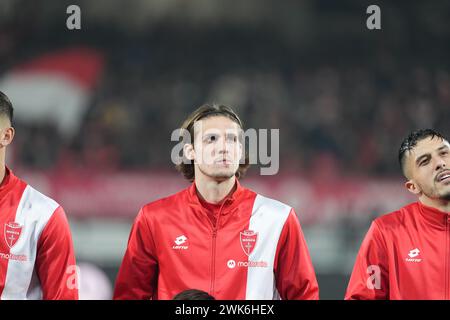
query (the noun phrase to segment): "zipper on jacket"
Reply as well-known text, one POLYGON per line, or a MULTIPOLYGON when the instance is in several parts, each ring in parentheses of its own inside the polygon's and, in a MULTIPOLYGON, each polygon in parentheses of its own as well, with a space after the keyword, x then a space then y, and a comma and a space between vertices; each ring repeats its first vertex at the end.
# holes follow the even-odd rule
POLYGON ((450 215, 447 214, 446 225, 446 248, 445 277, 446 280, 445 285, 445 300, 448 300, 450 295, 449 296, 450 286, 449 282, 450 280, 450 269, 449 271, 450 257, 449 235, 450 227, 449 229, 450 221, 450 215))
POLYGON ((215 265, 216 249, 216 245, 217 233, 220 226, 219 224, 222 213, 223 208, 226 202, 230 200, 228 197, 223 203, 220 208, 218 214, 217 221, 216 219, 215 225, 212 225, 213 230, 212 237, 212 247, 211 268, 211 280, 210 291, 210 295, 215 296, 214 294, 215 286, 215 265))
POLYGON ((217 233, 217 229, 214 225, 213 229, 212 240, 212 248, 211 267, 211 280, 210 291, 210 295, 214 296, 214 290, 215 270, 215 259, 216 243, 217 233))

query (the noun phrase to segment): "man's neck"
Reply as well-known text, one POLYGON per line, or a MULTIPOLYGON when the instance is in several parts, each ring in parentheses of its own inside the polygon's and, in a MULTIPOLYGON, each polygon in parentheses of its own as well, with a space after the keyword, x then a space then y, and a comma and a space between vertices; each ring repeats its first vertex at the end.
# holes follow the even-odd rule
POLYGON ((439 210, 445 212, 450 213, 450 201, 442 199, 433 199, 426 197, 421 197, 419 199, 421 203, 429 207, 431 207, 439 210))
POLYGON ((219 203, 227 196, 234 191, 236 181, 234 176, 231 178, 220 182, 216 181, 207 179, 199 179, 195 181, 196 187, 199 194, 206 202, 215 204, 219 203))
POLYGON ((4 157, 0 155, 0 185, 2 184, 4 179, 6 175, 6 167, 4 159, 4 157))

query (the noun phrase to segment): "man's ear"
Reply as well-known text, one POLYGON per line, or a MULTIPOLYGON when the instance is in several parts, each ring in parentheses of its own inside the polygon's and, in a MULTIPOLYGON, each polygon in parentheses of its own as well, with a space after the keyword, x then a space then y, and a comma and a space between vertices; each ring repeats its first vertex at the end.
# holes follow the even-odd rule
POLYGON ((409 180, 404 184, 408 191, 417 196, 420 196, 422 192, 421 188, 412 180, 409 180))
POLYGON ((0 147, 5 147, 9 145, 12 141, 14 137, 15 133, 15 131, 13 127, 8 127, 0 131, 0 147))
POLYGON ((193 147, 193 144, 185 144, 183 147, 183 153, 185 157, 189 160, 195 160, 195 151, 193 147))

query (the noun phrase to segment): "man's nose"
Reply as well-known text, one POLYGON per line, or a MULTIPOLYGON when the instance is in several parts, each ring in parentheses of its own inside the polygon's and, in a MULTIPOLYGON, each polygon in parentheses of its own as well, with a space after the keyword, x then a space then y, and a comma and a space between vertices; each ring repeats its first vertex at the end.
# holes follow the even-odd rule
POLYGON ((436 164, 436 170, 442 170, 442 169, 447 167, 447 165, 444 159, 442 158, 438 158, 436 164))
POLYGON ((218 149, 219 147, 218 152, 221 154, 225 154, 229 152, 228 147, 226 140, 227 139, 222 138, 218 143, 218 149))

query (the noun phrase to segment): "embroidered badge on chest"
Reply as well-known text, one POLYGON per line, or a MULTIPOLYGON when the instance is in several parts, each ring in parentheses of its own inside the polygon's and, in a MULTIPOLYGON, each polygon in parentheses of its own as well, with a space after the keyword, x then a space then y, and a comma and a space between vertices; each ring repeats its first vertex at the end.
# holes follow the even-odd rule
POLYGON ((14 222, 4 223, 4 236, 6 243, 10 249, 12 249, 19 239, 22 231, 22 225, 19 224, 14 222))
POLYGON ((240 232, 240 243, 243 250, 246 255, 249 256, 253 251, 257 243, 258 237, 258 233, 254 231, 250 230, 246 230, 242 232, 240 232))

